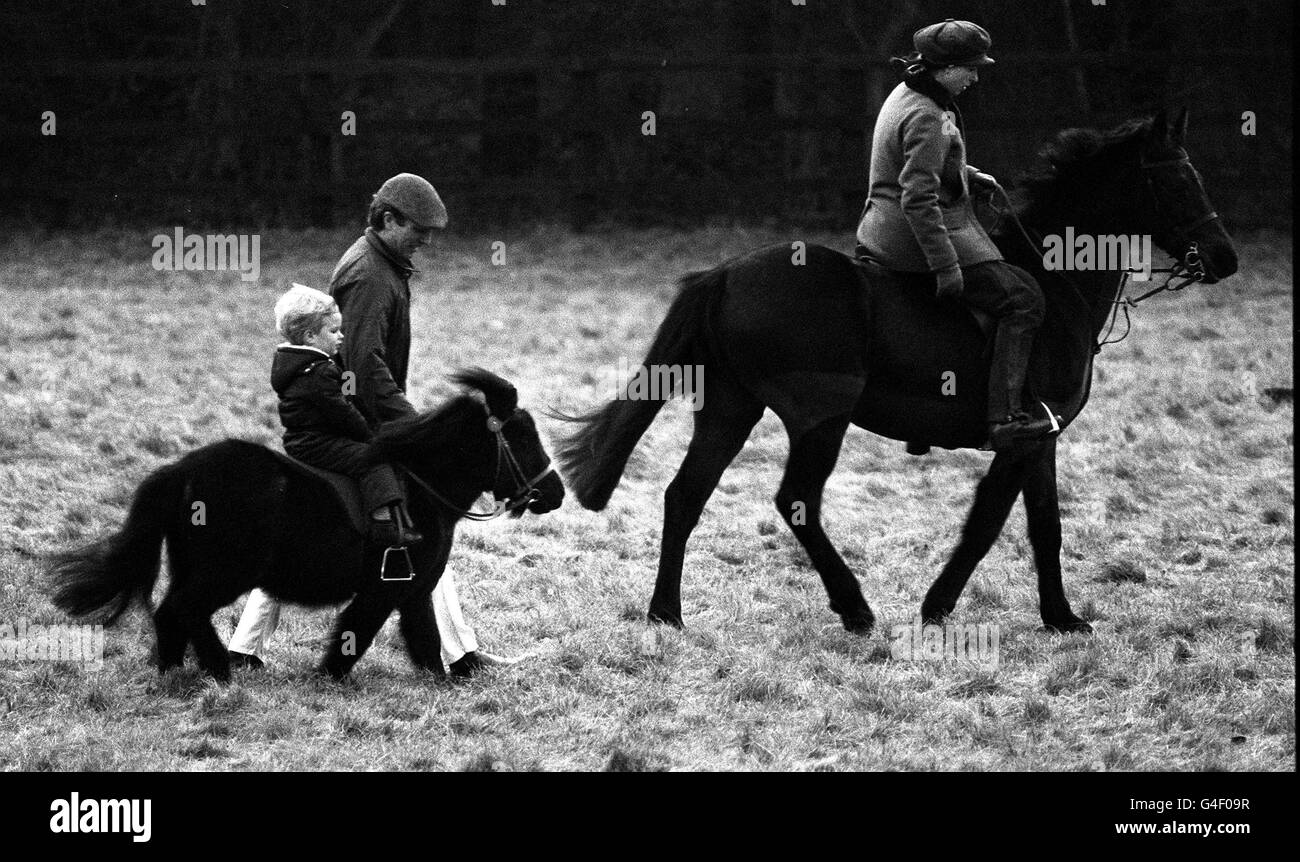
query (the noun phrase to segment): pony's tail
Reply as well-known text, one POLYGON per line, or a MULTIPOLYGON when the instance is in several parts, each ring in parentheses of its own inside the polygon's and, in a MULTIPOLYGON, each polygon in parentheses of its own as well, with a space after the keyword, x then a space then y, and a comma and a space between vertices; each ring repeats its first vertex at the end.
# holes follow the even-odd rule
MULTIPOLYGON (((593 510, 603 509, 617 486, 634 448, 672 391, 663 391, 661 387, 656 398, 634 398, 627 390, 604 406, 577 417, 557 416, 581 426, 558 445, 556 454, 567 484, 583 507, 593 510)), ((681 278, 679 291, 660 325, 642 365, 628 384, 628 391, 636 387, 644 391, 653 367, 682 366, 706 354, 701 338, 706 331, 711 300, 720 293, 726 278, 726 268, 718 267, 712 270, 692 273, 681 278)), ((673 380, 674 389, 680 381, 673 380)))
POLYGON ((150 474, 136 491, 125 523, 119 532, 104 539, 51 558, 50 573, 52 601, 61 610, 76 618, 89 617, 110 626, 126 611, 138 596, 147 607, 158 574, 162 543, 168 524, 179 516, 185 482, 183 472, 173 465, 150 474))

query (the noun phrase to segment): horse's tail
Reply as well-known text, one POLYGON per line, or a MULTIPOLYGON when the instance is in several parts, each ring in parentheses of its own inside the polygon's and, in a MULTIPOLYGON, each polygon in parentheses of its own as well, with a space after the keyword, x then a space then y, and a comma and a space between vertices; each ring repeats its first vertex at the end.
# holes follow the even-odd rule
POLYGON ((75 617, 92 617, 110 626, 126 611, 137 596, 147 607, 158 574, 162 543, 168 524, 177 518, 183 503, 185 472, 176 465, 169 465, 148 476, 136 491, 125 524, 116 534, 77 549, 56 555, 51 560, 52 601, 59 609, 75 617))
POLYGON ((691 273, 681 278, 679 291, 660 325, 643 363, 620 396, 601 407, 578 417, 561 417, 580 424, 579 429, 561 442, 556 453, 567 483, 581 504, 592 511, 603 509, 617 486, 635 446, 680 380, 672 379, 672 388, 647 386, 653 373, 664 379, 663 369, 674 366, 680 367, 703 355, 702 335, 706 332, 710 301, 719 294, 726 281, 726 268, 718 267, 711 270, 691 273), (633 389, 643 395, 648 389, 659 397, 633 397, 633 389))

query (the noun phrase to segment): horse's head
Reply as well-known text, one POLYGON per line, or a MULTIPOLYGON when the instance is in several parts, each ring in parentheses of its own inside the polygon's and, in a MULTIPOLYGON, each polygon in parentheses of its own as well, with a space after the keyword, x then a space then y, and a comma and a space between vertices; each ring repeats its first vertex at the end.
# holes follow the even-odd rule
POLYGON ((1172 122, 1163 110, 1150 120, 1133 120, 1107 131, 1066 129, 1047 142, 1041 151, 1042 163, 1024 175, 1019 193, 1022 219, 1045 233, 1072 226, 1077 233, 1150 236, 1152 243, 1176 259, 1178 268, 1198 281, 1213 283, 1237 271, 1237 254, 1183 146, 1188 119, 1185 109, 1172 122))
POLYGON ((1202 283, 1213 283, 1234 273, 1238 264, 1236 251, 1205 191, 1199 174, 1192 164, 1184 147, 1188 113, 1184 107, 1172 122, 1163 109, 1155 115, 1141 137, 1138 153, 1138 168, 1144 187, 1140 216, 1146 224, 1153 243, 1195 273, 1199 268, 1202 283))
POLYGON ((495 499, 507 505, 513 517, 520 517, 526 509, 535 514, 543 514, 559 507, 565 495, 563 484, 551 466, 551 460, 540 440, 535 423, 528 412, 518 407, 516 388, 507 381, 481 368, 457 371, 451 380, 483 394, 485 413, 481 418, 483 433, 481 444, 472 445, 472 451, 496 452, 486 460, 494 473, 489 483, 483 486, 484 491, 490 489, 495 499))

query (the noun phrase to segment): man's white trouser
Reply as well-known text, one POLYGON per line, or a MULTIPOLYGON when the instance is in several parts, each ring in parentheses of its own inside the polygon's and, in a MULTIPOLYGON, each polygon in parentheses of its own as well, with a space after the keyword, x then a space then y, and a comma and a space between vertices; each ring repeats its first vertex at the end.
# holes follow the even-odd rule
MULTIPOLYGON (((452 567, 448 565, 431 595, 441 643, 442 659, 448 667, 467 653, 478 649, 475 631, 464 618, 457 592, 452 567)), ((263 658, 263 652, 279 623, 280 603, 262 590, 254 589, 250 593, 237 627, 228 645, 229 650, 263 658)))

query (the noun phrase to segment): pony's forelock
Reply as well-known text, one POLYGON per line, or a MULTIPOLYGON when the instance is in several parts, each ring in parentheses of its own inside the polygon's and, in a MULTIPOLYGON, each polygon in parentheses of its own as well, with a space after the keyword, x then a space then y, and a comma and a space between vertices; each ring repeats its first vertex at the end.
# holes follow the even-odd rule
POLYGON ((517 406, 517 392, 514 386, 503 378, 480 367, 456 370, 449 378, 456 384, 482 393, 492 414, 504 420, 510 415, 517 406))

